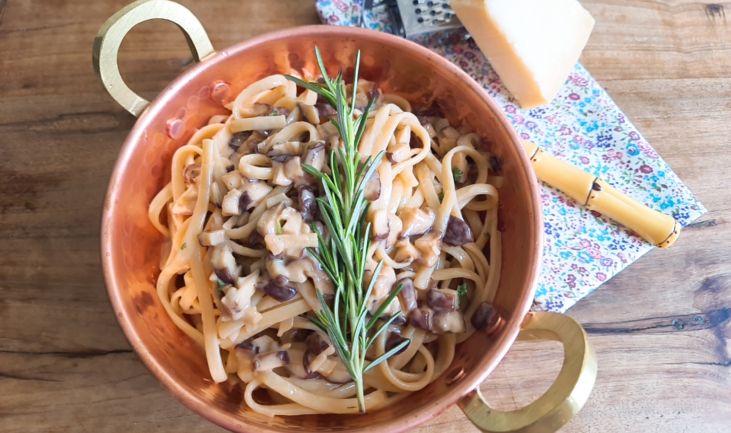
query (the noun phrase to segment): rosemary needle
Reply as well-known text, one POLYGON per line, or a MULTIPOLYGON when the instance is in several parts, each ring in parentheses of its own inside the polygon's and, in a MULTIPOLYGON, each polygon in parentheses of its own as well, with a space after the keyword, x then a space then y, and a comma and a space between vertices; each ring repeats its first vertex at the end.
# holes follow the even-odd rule
POLYGON ((332 174, 325 174, 310 165, 304 165, 304 170, 321 182, 325 196, 317 198, 323 221, 330 234, 329 242, 313 227, 319 238, 318 250, 310 249, 334 283, 335 295, 331 307, 327 302, 318 288, 317 293, 322 309, 312 321, 328 335, 336 351, 355 383, 357 393, 358 407, 361 413, 366 413, 363 377, 364 373, 403 349, 411 340, 406 340, 372 361, 366 360, 366 352, 379 335, 400 315, 400 311, 378 324, 386 308, 400 292, 401 286, 393 290, 377 311, 368 319, 368 302, 378 276, 383 266, 383 260, 377 264, 366 288, 365 276, 370 240, 370 224, 366 220, 370 206, 365 197, 365 187, 386 153, 381 152, 374 157, 370 156, 361 164, 358 147, 364 132, 368 115, 375 102, 374 98, 359 116, 355 106, 360 60, 360 51, 357 55, 350 105, 346 92, 342 71, 333 79, 328 76, 319 49, 315 48, 317 61, 323 78, 322 83, 309 83, 287 74, 287 78, 302 87, 314 91, 336 110, 336 116, 330 120, 337 129, 344 145, 330 152, 329 168, 332 174))

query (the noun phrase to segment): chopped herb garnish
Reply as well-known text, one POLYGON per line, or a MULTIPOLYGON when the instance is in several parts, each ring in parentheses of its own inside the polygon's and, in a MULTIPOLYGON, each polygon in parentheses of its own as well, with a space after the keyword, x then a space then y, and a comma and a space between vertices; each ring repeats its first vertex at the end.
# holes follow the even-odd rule
MULTIPOLYGON (((344 144, 329 153, 329 168, 332 174, 326 174, 309 165, 303 164, 304 171, 321 181, 325 195, 316 199, 324 222, 330 234, 330 240, 326 241, 319 233, 313 223, 313 231, 318 232, 319 244, 317 249, 308 249, 317 259, 332 280, 335 287, 335 298, 328 302, 318 288, 317 292, 322 308, 311 321, 326 333, 355 384, 359 412, 366 413, 363 378, 365 372, 402 350, 411 340, 406 340, 372 361, 366 361, 366 352, 379 335, 400 316, 400 312, 388 318, 382 318, 385 310, 400 292, 400 287, 393 290, 374 314, 369 318, 369 300, 384 261, 379 262, 373 271, 370 282, 366 283, 365 274, 370 246, 370 225, 366 220, 370 204, 365 198, 365 187, 385 155, 384 150, 374 157, 370 156, 362 163, 358 148, 366 126, 366 121, 375 101, 371 100, 360 115, 356 115, 355 96, 349 104, 342 71, 333 79, 328 76, 319 49, 315 48, 316 56, 322 76, 322 82, 309 83, 292 76, 286 77, 302 87, 315 92, 337 111, 331 119, 344 144)), ((352 95, 356 95, 361 52, 357 53, 352 95)))
POLYGON ((276 116, 280 114, 279 113, 278 110, 274 110, 268 115, 272 116, 276 116))
POLYGON ((225 295, 223 288, 227 286, 227 284, 223 281, 221 279, 217 279, 217 285, 215 289, 215 293, 217 298, 220 299, 225 295))
POLYGON ((463 175, 463 171, 457 167, 453 167, 452 170, 453 175, 455 182, 460 182, 461 179, 463 175))
POLYGON ((187 242, 182 244, 180 249, 183 250, 185 250, 187 247, 187 242))
POLYGON ((467 295, 468 287, 469 286, 465 283, 462 284, 457 287, 458 305, 458 306, 461 305, 461 300, 462 302, 463 297, 467 295))
POLYGON ((488 232, 486 232, 484 236, 488 239, 490 238, 490 233, 488 232))
POLYGON ((445 193, 441 192, 438 194, 438 198, 441 204, 442 201, 443 203, 444 194, 445 193))
POLYGON ((277 219, 275 224, 276 234, 278 234, 278 235, 283 233, 283 228, 282 228, 280 220, 277 219))

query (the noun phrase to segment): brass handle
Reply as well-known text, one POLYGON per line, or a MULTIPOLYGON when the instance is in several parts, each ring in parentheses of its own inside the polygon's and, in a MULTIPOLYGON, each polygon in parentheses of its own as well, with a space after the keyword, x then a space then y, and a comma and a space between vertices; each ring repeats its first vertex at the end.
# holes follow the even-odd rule
POLYGON ((680 224, 671 217, 650 208, 636 201, 612 187, 603 180, 566 163, 549 154, 528 141, 523 141, 524 146, 529 155, 538 179, 562 191, 567 195, 590 209, 594 210, 634 231, 647 241, 660 248, 666 248, 673 244, 679 235, 681 228, 680 224))
POLYGON ((499 412, 489 407, 480 394, 479 388, 462 398, 458 405, 473 423, 484 432, 497 433, 549 433, 556 432, 572 418, 585 404, 594 385, 597 373, 597 362, 595 353, 586 333, 580 325, 570 317, 562 314, 540 312, 542 313, 529 313, 517 340, 547 340, 562 341, 565 351, 562 369, 553 385, 537 400, 523 408, 508 412, 499 412))
POLYGON ((124 82, 118 69, 118 51, 124 37, 136 25, 149 20, 160 19, 171 21, 179 27, 183 32, 196 61, 200 61, 216 53, 201 23, 190 10, 175 2, 164 0, 139 0, 122 9, 107 20, 98 33, 95 39, 93 53, 93 60, 95 71, 100 77, 109 94, 123 107, 137 118, 141 115, 150 103, 132 91, 124 82))

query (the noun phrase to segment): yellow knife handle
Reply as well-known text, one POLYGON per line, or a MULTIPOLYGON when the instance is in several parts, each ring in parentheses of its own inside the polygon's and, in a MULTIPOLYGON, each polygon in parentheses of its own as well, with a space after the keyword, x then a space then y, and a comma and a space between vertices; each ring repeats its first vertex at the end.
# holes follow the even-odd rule
POLYGON ((533 143, 523 141, 524 146, 529 155, 538 179, 561 191, 589 209, 594 210, 634 231, 647 241, 660 248, 666 248, 673 244, 677 238, 681 228, 680 224, 671 217, 654 210, 640 203, 617 190, 598 177, 577 168, 558 159, 539 148, 533 143))

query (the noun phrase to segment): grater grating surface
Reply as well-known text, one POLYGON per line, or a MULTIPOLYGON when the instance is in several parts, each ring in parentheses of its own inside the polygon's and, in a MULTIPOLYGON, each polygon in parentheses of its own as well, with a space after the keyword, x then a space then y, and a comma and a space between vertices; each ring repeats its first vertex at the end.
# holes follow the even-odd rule
POLYGON ((455 29, 463 27, 461 23, 449 5, 449 0, 365 0, 365 10, 387 9, 396 34, 403 37, 410 37, 415 35, 437 31, 455 29))

